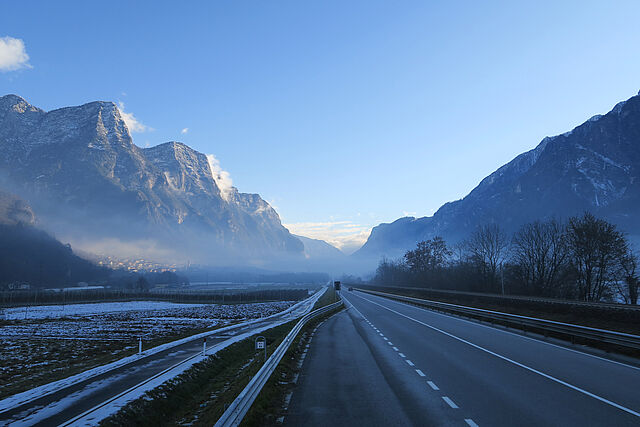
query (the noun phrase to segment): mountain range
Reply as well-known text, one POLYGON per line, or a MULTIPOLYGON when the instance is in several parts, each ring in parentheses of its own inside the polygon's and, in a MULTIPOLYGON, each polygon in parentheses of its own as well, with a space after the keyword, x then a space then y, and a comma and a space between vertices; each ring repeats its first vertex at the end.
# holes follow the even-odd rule
POLYGON ((0 97, 0 185, 26 201, 37 215, 38 225, 77 247, 90 252, 104 253, 115 251, 120 256, 137 256, 225 265, 241 260, 248 265, 261 263, 278 258, 304 259, 304 244, 283 226, 276 211, 257 194, 240 193, 236 188, 221 188, 207 156, 179 142, 169 142, 150 148, 141 148, 135 145, 118 108, 113 102, 93 102, 79 106, 43 111, 15 94, 0 97))
POLYGON ((572 130, 563 134, 545 138, 532 150, 520 155, 485 178, 463 199, 444 204, 433 216, 420 218, 408 217, 374 227, 366 243, 353 256, 361 258, 378 259, 382 256, 397 257, 422 240, 440 236, 452 244, 465 239, 481 224, 498 223, 508 234, 516 231, 522 224, 540 219, 563 219, 587 211, 614 223, 627 233, 632 241, 640 242, 640 96, 634 96, 626 101, 620 102, 607 114, 594 116, 572 130))

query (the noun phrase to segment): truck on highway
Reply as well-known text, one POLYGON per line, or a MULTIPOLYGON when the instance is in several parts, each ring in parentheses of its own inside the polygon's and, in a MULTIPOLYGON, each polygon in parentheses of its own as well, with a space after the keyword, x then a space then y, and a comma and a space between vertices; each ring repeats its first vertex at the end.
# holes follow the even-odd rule
POLYGON ((341 282, 339 281, 334 281, 334 288, 337 292, 338 291, 341 289, 341 282))

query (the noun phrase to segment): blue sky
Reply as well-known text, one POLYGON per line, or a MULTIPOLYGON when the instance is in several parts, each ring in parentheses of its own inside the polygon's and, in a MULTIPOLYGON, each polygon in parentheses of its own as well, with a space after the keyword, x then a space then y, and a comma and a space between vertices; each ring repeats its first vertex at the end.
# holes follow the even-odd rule
POLYGON ((46 110, 98 100, 114 100, 141 123, 133 141, 141 147, 176 139, 217 158, 240 191, 259 193, 276 207, 284 223, 298 233, 324 238, 348 251, 361 243, 372 226, 406 215, 429 216, 443 203, 463 197, 485 176, 523 151, 533 148, 543 137, 565 132, 595 114, 608 111, 615 103, 636 94, 640 88, 640 2, 540 1, 536 2, 386 1, 309 1, 105 2, 0 2, 0 31, 6 54, 0 50, 0 94, 15 93, 46 110))

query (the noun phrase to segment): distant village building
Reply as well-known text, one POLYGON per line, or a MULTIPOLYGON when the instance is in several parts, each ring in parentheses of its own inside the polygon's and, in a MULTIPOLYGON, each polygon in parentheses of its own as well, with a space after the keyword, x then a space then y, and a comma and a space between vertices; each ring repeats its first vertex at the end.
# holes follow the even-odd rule
POLYGON ((9 283, 7 286, 9 290, 27 290, 31 289, 31 285, 29 283, 23 282, 12 282, 14 283, 9 283))

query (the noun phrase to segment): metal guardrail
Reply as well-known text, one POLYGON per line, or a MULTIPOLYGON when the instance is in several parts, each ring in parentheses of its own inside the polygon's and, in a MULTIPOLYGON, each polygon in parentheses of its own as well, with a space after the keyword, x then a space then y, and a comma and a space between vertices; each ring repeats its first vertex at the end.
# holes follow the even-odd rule
POLYGON ((338 307, 343 304, 342 300, 311 312, 301 318, 270 357, 218 420, 214 427, 238 426, 241 422, 253 403, 296 337, 300 331, 308 321, 320 315, 328 312, 338 307))
MULTIPOLYGON (((17 394, 0 400, 0 414, 12 409, 15 406, 20 406, 28 404, 36 400, 92 379, 98 376, 137 362, 173 347, 214 335, 230 331, 243 329, 253 324, 272 318, 290 313, 306 304, 313 306, 326 290, 326 286, 315 294, 297 303, 285 310, 265 317, 257 318, 210 331, 205 332, 180 339, 148 349, 139 354, 134 355, 100 366, 95 367, 76 375, 49 383, 17 394), (11 398, 12 402, 10 406, 2 405, 11 398), (22 400, 16 400, 16 396, 25 396, 22 400), (41 390, 35 394, 34 390, 41 390)), ((181 362, 168 369, 172 369, 184 362, 181 362)), ((143 384, 138 384, 135 388, 143 384)))
POLYGON ((636 350, 640 349, 640 336, 619 332, 600 329, 578 325, 519 315, 435 301, 416 298, 370 290, 354 288, 359 291, 400 301, 407 302, 444 312, 462 315, 482 320, 510 325, 515 325, 526 332, 528 327, 530 331, 542 331, 545 336, 550 332, 569 337, 573 343, 575 338, 580 338, 590 341, 601 343, 606 343, 636 350))
POLYGON ((627 304, 611 302, 594 302, 543 297, 503 294, 464 291, 450 290, 412 286, 380 286, 379 288, 393 289, 410 291, 425 292, 437 295, 475 297, 493 299, 504 301, 531 302, 550 304, 569 305, 605 309, 611 309, 633 311, 640 311, 640 305, 627 304))

